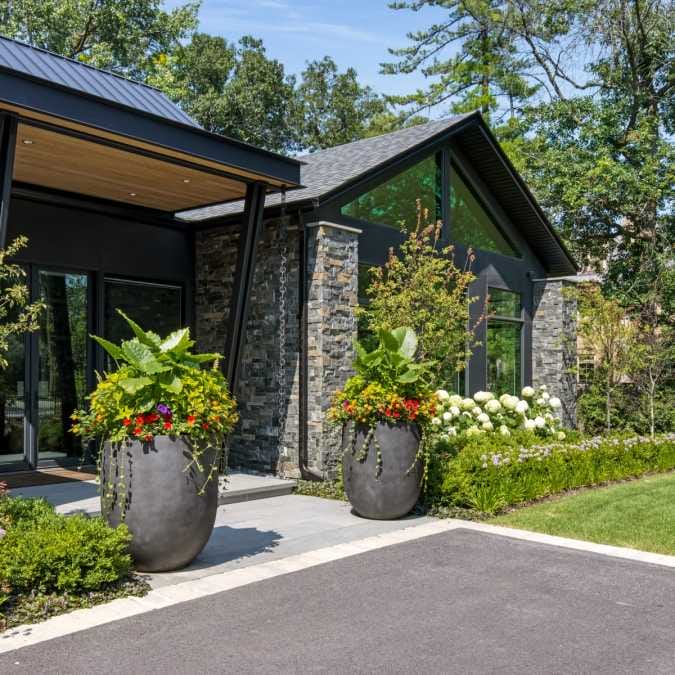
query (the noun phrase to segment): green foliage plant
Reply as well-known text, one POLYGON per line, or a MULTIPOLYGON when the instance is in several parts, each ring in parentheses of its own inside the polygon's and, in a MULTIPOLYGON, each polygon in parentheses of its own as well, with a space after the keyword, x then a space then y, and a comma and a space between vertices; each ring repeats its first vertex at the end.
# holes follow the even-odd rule
MULTIPOLYGON (((232 430, 238 419, 235 402, 230 393, 225 379, 218 365, 220 354, 197 354, 192 351, 194 344, 187 328, 175 331, 165 338, 144 330, 120 311, 135 335, 133 339, 124 341, 118 346, 102 338, 93 336, 114 360, 117 368, 101 377, 95 390, 89 397, 90 409, 75 411, 72 432, 86 439, 96 439, 102 444, 107 441, 115 446, 135 441, 151 444, 156 436, 180 437, 188 443, 191 455, 185 471, 193 465, 207 474, 206 484, 216 475, 225 438, 232 430), (204 453, 212 447, 219 450, 212 464, 205 468, 203 464, 204 453), (201 367, 211 362, 212 368, 201 367)), ((124 488, 124 476, 117 475, 118 486, 107 484, 103 486, 103 497, 113 497, 112 490, 124 488)), ((111 472, 105 472, 108 477, 115 474, 111 472)))
POLYGON ((26 271, 19 265, 9 261, 28 245, 27 237, 19 236, 12 241, 4 250, 0 248, 0 371, 8 366, 6 355, 10 347, 10 341, 12 337, 21 335, 26 332, 38 330, 39 326, 39 316, 45 306, 40 302, 30 303, 28 287, 25 282, 26 271))
MULTIPOLYGON (((351 424, 351 443, 345 451, 357 455, 356 443, 359 426, 367 425, 368 429, 363 446, 358 452, 358 460, 364 462, 367 458, 371 443, 375 444, 377 452, 377 477, 382 472, 382 450, 379 445, 374 431, 378 423, 419 425, 424 429, 433 414, 433 405, 431 401, 433 364, 427 361, 416 360, 418 341, 414 331, 408 327, 400 327, 393 330, 378 329, 378 345, 370 351, 362 343, 356 342, 357 356, 354 363, 356 374, 348 379, 343 389, 336 392, 333 404, 329 412, 329 419, 340 425, 351 424)), ((422 457, 422 443, 418 459, 422 457)))
POLYGON ((483 435, 457 440, 454 448, 434 454, 429 479, 428 500, 436 505, 469 507, 485 513, 495 513, 509 506, 538 499, 570 489, 636 477, 652 472, 663 472, 675 469, 675 434, 671 433, 651 437, 620 434, 580 439, 571 433, 565 441, 545 440, 521 431, 495 441, 495 436, 483 435))
POLYGON ((398 253, 391 249, 385 266, 370 268, 371 281, 366 291, 369 303, 357 309, 358 317, 372 333, 377 334, 380 329, 389 330, 398 326, 413 326, 419 339, 418 356, 421 360, 433 362, 434 375, 437 386, 449 385, 463 369, 476 343, 475 332, 483 317, 472 321, 469 310, 477 298, 469 296, 469 286, 476 279, 470 268, 475 258, 471 251, 462 269, 455 264, 453 247, 441 245, 441 223, 428 223, 428 213, 417 201, 417 220, 398 253))

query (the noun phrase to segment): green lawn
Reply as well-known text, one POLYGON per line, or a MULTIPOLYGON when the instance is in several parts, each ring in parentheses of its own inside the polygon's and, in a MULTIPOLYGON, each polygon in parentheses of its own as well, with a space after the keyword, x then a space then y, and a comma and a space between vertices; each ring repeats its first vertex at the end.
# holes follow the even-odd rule
POLYGON ((601 543, 629 547, 642 550, 675 555, 675 473, 648 477, 620 485, 590 490, 516 510, 505 515, 494 518, 489 522, 518 528, 601 543))

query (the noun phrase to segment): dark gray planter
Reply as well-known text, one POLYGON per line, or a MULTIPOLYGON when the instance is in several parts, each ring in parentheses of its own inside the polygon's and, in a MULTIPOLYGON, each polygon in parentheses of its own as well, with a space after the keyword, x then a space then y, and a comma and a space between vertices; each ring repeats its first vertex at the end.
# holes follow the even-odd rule
POLYGON ((101 464, 101 499, 102 513, 107 522, 114 527, 124 521, 132 535, 130 549, 137 571, 158 572, 175 570, 186 566, 198 555, 207 542, 213 530, 218 502, 218 481, 216 476, 209 480, 203 494, 199 493, 217 456, 217 450, 209 449, 202 457, 200 471, 194 463, 184 472, 192 457, 186 438, 159 436, 149 443, 133 442, 105 446, 101 464), (126 498, 126 512, 122 520, 122 503, 126 498))
POLYGON ((420 442, 420 433, 418 425, 377 423, 375 435, 381 449, 382 459, 381 472, 378 476, 376 443, 371 441, 365 461, 359 460, 369 429, 366 425, 356 425, 356 443, 352 444, 354 427, 351 423, 344 426, 343 433, 343 479, 346 494, 356 513, 362 517, 374 519, 395 519, 406 515, 415 505, 421 492, 422 460, 415 461, 420 442))

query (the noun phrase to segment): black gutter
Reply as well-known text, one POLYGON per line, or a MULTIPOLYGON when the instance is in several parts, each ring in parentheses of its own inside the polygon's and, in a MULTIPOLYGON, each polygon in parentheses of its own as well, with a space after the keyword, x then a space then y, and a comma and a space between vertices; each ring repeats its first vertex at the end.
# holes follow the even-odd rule
POLYGON ((298 464, 302 480, 323 481, 324 477, 313 470, 309 467, 308 446, 308 341, 307 292, 307 239, 305 225, 302 210, 298 208, 299 235, 298 239, 299 271, 299 324, 300 345, 299 356, 299 405, 298 464))

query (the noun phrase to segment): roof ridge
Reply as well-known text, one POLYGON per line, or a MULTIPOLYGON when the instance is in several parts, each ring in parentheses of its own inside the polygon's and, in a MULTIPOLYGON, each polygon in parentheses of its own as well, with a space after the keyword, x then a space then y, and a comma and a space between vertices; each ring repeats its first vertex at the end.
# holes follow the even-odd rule
POLYGON ((33 45, 27 42, 0 34, 0 39, 20 45, 25 48, 41 52, 68 62, 70 62, 76 65, 90 69, 100 73, 104 73, 125 81, 157 92, 163 96, 167 96, 162 90, 154 86, 126 76, 105 68, 101 68, 58 53, 45 48, 33 45))
POLYGON ((437 125, 440 123, 447 125, 454 124, 462 118, 470 116, 475 113, 464 113, 459 115, 455 115, 446 118, 434 120, 430 120, 424 123, 398 129, 389 132, 355 140, 325 148, 322 148, 313 152, 303 154, 298 156, 297 159, 301 160, 305 158, 315 156, 323 153, 327 153, 347 146, 365 143, 389 137, 413 130, 419 130, 424 127, 430 125, 437 125))

